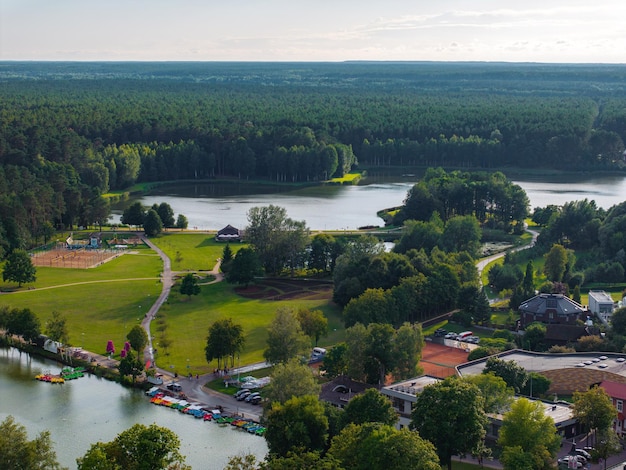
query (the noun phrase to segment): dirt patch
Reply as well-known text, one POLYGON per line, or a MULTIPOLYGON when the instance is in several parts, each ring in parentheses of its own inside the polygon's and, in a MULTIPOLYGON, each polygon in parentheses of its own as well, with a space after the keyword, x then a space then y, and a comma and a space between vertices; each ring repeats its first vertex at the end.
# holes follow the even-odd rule
POLYGON ((300 279, 263 279, 254 284, 247 287, 239 287, 235 288, 235 292, 239 295, 246 298, 258 300, 326 300, 332 299, 333 283, 324 281, 300 279))

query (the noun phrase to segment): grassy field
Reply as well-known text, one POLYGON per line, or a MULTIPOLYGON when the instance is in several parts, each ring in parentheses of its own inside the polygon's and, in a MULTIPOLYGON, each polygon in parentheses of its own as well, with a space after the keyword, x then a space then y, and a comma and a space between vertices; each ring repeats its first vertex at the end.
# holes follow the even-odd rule
MULTIPOLYGON (((0 291, 17 291, 0 295, 0 306, 29 308, 40 317, 43 331, 53 311, 61 312, 67 319, 71 344, 98 353, 104 353, 107 340, 113 340, 118 352, 122 349, 128 331, 142 319, 161 292, 160 274, 162 270, 162 263, 159 257, 147 247, 142 247, 96 268, 88 269, 37 268, 37 282, 18 288, 12 283, 0 283, 0 291)), ((159 366, 180 373, 201 373, 213 370, 218 364, 207 364, 204 354, 208 329, 212 322, 221 318, 230 318, 243 325, 247 344, 239 360, 241 365, 262 361, 268 327, 278 307, 285 306, 323 310, 329 321, 329 335, 319 341, 322 347, 344 340, 344 329, 338 308, 327 300, 279 301, 247 299, 236 294, 234 286, 222 282, 217 284, 201 285, 200 295, 189 298, 180 294, 176 285, 160 311, 164 319, 162 323, 154 321, 151 326, 153 342, 158 351, 156 359, 159 366), (161 348, 160 342, 164 335, 170 343, 169 348, 161 348)), ((171 257, 173 271, 187 271, 210 270, 221 256, 225 245, 214 241, 212 235, 193 233, 168 233, 152 240, 171 257)), ((245 245, 231 244, 233 252, 245 245)))
MULTIPOLYGON (((126 332, 141 320, 160 293, 162 288, 159 275, 162 269, 161 259, 151 250, 143 249, 134 254, 126 254, 96 268, 88 269, 38 268, 36 282, 13 293, 0 295, 0 305, 18 308, 29 308, 40 318, 43 330, 52 312, 57 311, 66 316, 71 344, 99 353, 104 353, 107 340, 113 340, 118 350, 122 348, 125 340, 126 332)), ((0 283, 0 289, 5 290, 14 289, 16 285, 8 283, 0 283)))

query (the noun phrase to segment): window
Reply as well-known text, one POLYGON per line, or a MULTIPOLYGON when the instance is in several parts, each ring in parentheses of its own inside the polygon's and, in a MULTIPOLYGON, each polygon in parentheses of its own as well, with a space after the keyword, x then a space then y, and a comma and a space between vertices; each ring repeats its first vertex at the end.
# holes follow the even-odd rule
POLYGON ((621 400, 617 400, 616 405, 616 407, 618 412, 622 412, 623 410, 623 401, 621 400))

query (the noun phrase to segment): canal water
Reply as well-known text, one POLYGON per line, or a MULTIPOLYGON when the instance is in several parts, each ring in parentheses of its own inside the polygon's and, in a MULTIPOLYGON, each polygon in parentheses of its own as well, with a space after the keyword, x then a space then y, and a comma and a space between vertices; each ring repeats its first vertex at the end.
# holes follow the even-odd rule
MULTIPOLYGON (((177 214, 184 214, 188 220, 190 229, 203 230, 218 230, 229 224, 242 229, 248 224, 247 215, 249 208, 273 204, 285 208, 289 217, 295 220, 304 220, 309 228, 316 230, 353 230, 363 226, 383 226, 383 221, 375 214, 380 210, 401 205, 406 197, 408 191, 417 181, 417 177, 403 177, 390 182, 384 178, 367 178, 375 183, 356 186, 327 185, 303 188, 291 188, 263 185, 243 185, 219 183, 191 183, 164 185, 157 188, 151 193, 138 199, 145 206, 167 202, 177 214)), ((535 177, 513 178, 513 182, 521 186, 529 197, 531 210, 551 204, 561 205, 567 202, 585 199, 594 200, 598 206, 607 209, 626 200, 626 176, 559 175, 535 177)), ((112 223, 118 223, 124 206, 115 207, 112 223)))
POLYGON ((252 435, 231 426, 224 427, 212 422, 205 422, 171 409, 153 405, 142 392, 128 389, 117 384, 91 375, 59 385, 41 382, 34 379, 37 374, 46 371, 58 373, 62 366, 55 362, 32 357, 13 348, 0 348, 0 422, 10 415, 27 428, 29 440, 44 430, 50 431, 58 461, 70 469, 76 469, 76 458, 83 456, 92 443, 111 441, 120 433, 137 423, 146 425, 155 424, 168 428, 178 435, 181 442, 181 452, 193 469, 222 469, 231 456, 252 453, 261 461, 267 452, 267 446, 264 438, 252 435))

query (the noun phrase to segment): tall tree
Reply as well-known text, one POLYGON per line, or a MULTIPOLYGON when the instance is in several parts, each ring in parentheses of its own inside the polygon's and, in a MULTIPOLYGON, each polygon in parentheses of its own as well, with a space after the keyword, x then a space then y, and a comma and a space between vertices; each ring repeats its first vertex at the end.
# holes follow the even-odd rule
POLYGON ((294 397, 301 397, 307 395, 318 396, 321 388, 312 371, 306 364, 302 364, 297 358, 293 358, 285 363, 277 364, 272 372, 270 382, 266 387, 265 396, 270 404, 277 402, 281 404, 294 397))
POLYGON ((469 453, 478 449, 481 445, 485 435, 485 426, 487 422, 487 418, 483 410, 483 400, 480 390, 474 385, 456 378, 448 378, 440 382, 426 387, 418 396, 411 415, 410 429, 418 431, 421 436, 434 444, 441 461, 450 470, 452 466, 452 456, 469 453), (460 427, 458 423, 464 423, 460 427))
POLYGON ((521 460, 530 464, 529 468, 540 470, 552 469, 554 460, 561 444, 561 438, 558 434, 553 419, 545 415, 543 403, 535 401, 530 401, 524 398, 519 398, 513 404, 509 412, 505 413, 499 433, 498 445, 504 449, 503 460, 504 468, 520 468, 512 464, 521 460))
POLYGON ((267 347, 264 352, 264 356, 267 361, 273 364, 284 363, 293 358, 297 358, 303 356, 308 357, 309 341, 305 334, 303 333, 297 318, 296 312, 292 308, 282 307, 276 310, 276 314, 268 329, 267 347))
POLYGON ((54 341, 58 341, 66 345, 69 341, 69 335, 67 325, 66 317, 62 314, 56 310, 52 312, 51 317, 46 323, 46 333, 49 338, 54 341))
POLYGON ((21 336, 26 341, 31 342, 36 340, 39 336, 41 332, 41 327, 39 318, 28 307, 23 309, 11 309, 8 313, 6 323, 6 330, 11 334, 21 336))
POLYGON ((249 225, 245 228, 246 237, 258 255, 265 270, 270 273, 275 274, 288 265, 293 270, 298 258, 304 251, 308 242, 309 230, 306 226, 304 221, 295 221, 287 217, 286 210, 280 207, 270 205, 263 207, 255 207, 250 209, 247 214, 249 225))
POLYGON ((144 220, 143 226, 145 234, 150 237, 153 237, 160 234, 163 229, 163 224, 157 212, 153 209, 149 209, 146 214, 144 220))
POLYGON ((312 311, 307 308, 299 308, 297 314, 303 332, 313 340, 316 347, 320 338, 320 337, 326 335, 328 331, 328 319, 326 318, 321 310, 314 310, 312 311))
POLYGON ((347 373, 348 361, 348 348, 345 342, 337 344, 328 350, 323 359, 322 365, 320 366, 320 370, 323 371, 326 376, 330 378, 334 378, 341 375, 345 375, 347 373))
POLYGON ((584 392, 574 392, 573 397, 573 415, 577 420, 591 431, 598 432, 604 431, 612 427, 613 422, 617 415, 617 410, 613 405, 611 399, 603 388, 595 386, 584 392))
POLYGON ((129 332, 126 337, 128 340, 131 346, 137 353, 140 357, 149 340, 148 336, 145 330, 139 325, 135 325, 129 332))
POLYGON ((188 220, 186 216, 182 214, 178 214, 176 221, 176 228, 184 230, 185 229, 187 229, 188 225, 188 220))
POLYGON ((550 281, 560 282, 562 280, 565 273, 568 259, 567 251, 561 244, 554 244, 550 250, 545 256, 544 271, 550 281))
POLYGON ((519 393, 525 386, 528 379, 528 372, 514 361, 505 361, 496 357, 490 357, 487 361, 484 369, 483 370, 483 374, 493 373, 502 378, 506 382, 507 386, 512 387, 516 393, 519 393))
POLYGON ((407 322, 402 325, 395 333, 393 344, 395 363, 392 372, 395 379, 399 380, 414 377, 423 370, 418 365, 424 345, 424 338, 420 323, 411 324, 407 322))
POLYGON ((230 263, 228 263, 228 268, 226 272, 226 280, 230 283, 236 283, 247 287, 249 283, 253 282, 256 277, 263 274, 263 269, 258 256, 254 250, 250 248, 242 247, 237 253, 230 263))
POLYGON ((63 469, 57 461, 49 431, 43 431, 34 440, 28 440, 26 428, 22 425, 16 422, 13 417, 9 415, 5 420, 0 423, 0 468, 4 469, 19 470, 45 469, 48 470, 59 470, 63 469))
POLYGON ((323 451, 326 447, 326 443, 328 435, 328 420, 324 413, 324 408, 317 396, 310 395, 299 397, 294 397, 288 400, 284 404, 274 403, 272 407, 268 412, 266 417, 267 429, 265 435, 269 450, 270 456, 285 456, 291 451, 296 448, 302 451, 323 451))
POLYGON ((220 267, 222 271, 222 272, 227 273, 229 269, 231 263, 233 259, 233 252, 230 246, 230 243, 227 243, 224 247, 222 251, 222 254, 220 267))
POLYGON ((217 358, 218 369, 221 369, 222 359, 224 362, 225 366, 229 357, 231 358, 231 367, 234 362, 234 357, 242 352, 245 341, 242 325, 234 323, 231 318, 214 321, 209 328, 205 350, 205 356, 208 363, 217 358))
POLYGON ((402 468, 418 470, 440 470, 439 458, 433 444, 422 438, 419 434, 406 429, 398 430, 389 425, 373 422, 375 423, 351 424, 342 430, 340 434, 332 439, 329 455, 340 461, 343 469, 350 470, 386 470, 390 468, 402 468))
POLYGON ((17 282, 19 288, 25 283, 36 282, 36 268, 33 264, 31 259, 27 252, 23 250, 14 250, 8 256, 3 268, 3 281, 17 282))
POLYGON ((121 218, 121 222, 124 224, 134 226, 142 226, 144 223, 146 213, 144 208, 140 202, 135 202, 130 206, 126 209, 125 209, 121 218))
POLYGON ((184 462, 185 458, 179 451, 180 443, 178 436, 169 429, 153 424, 148 426, 141 424, 136 424, 117 435, 114 440, 106 443, 100 442, 93 444, 83 457, 77 459, 78 470, 92 470, 99 469, 114 470, 118 469, 135 470, 163 470, 174 468, 181 470, 191 470, 184 462))
POLYGON ((514 396, 513 388, 508 386, 502 378, 492 373, 472 375, 462 378, 478 386, 484 400, 483 407, 485 413, 489 413, 502 414, 508 410, 513 402, 514 396))
POLYGON ((342 416, 342 423, 344 427, 351 423, 354 424, 364 424, 370 422, 375 422, 392 426, 397 422, 398 416, 389 399, 375 388, 369 388, 363 393, 358 395, 351 399, 345 407, 342 416))
POLYGON ((174 227, 175 221, 174 216, 174 212, 172 208, 167 202, 162 202, 158 205, 154 204, 152 208, 156 211, 162 222, 164 228, 170 228, 174 227))
POLYGON ((143 362, 140 357, 136 356, 131 349, 126 354, 120 361, 118 367, 121 377, 131 376, 133 383, 137 380, 135 379, 142 374, 144 370, 144 366, 143 362))

